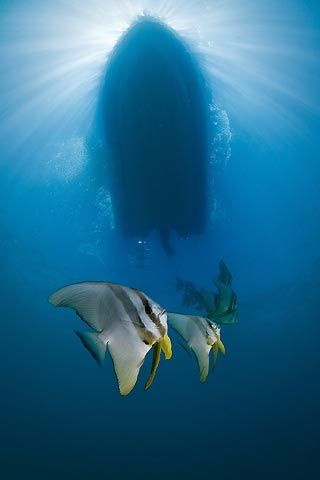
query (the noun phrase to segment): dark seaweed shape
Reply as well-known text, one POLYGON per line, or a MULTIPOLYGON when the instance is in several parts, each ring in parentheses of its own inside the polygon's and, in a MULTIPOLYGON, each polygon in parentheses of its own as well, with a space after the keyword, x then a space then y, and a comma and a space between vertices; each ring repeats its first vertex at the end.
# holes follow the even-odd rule
POLYGON ((207 292, 210 296, 214 294, 206 291, 202 289, 197 289, 193 283, 177 278, 176 281, 176 292, 182 291, 182 304, 187 307, 193 307, 200 311, 204 311, 208 314, 208 306, 204 298, 203 292, 207 292))
POLYGON ((193 283, 177 278, 176 290, 182 292, 182 304, 186 307, 193 307, 201 312, 205 312, 206 316, 217 324, 235 323, 238 317, 237 308, 237 296, 231 287, 232 281, 232 276, 224 262, 220 260, 219 267, 219 271, 216 284, 218 291, 217 293, 202 289, 197 288, 193 283))

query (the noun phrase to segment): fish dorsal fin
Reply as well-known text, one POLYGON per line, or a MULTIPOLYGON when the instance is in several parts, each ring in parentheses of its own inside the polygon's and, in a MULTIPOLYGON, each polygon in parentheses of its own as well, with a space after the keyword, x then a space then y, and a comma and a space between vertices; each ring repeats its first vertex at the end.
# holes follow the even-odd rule
POLYGON ((136 383, 140 369, 144 361, 146 355, 152 346, 145 344, 138 336, 131 334, 120 324, 113 332, 108 343, 108 348, 113 361, 116 374, 121 395, 128 395, 134 387, 136 383))
POLYGON ((109 291, 108 284, 104 282, 82 282, 84 283, 73 284, 65 287, 53 293, 49 298, 49 302, 56 307, 69 307, 74 309, 79 317, 88 325, 96 331, 101 332, 104 327, 105 317, 108 310, 108 295, 109 291))
POLYGON ((181 314, 168 312, 167 314, 167 318, 168 324, 182 336, 187 343, 187 338, 189 337, 188 333, 189 323, 189 316, 181 314))
POLYGON ((219 271, 218 280, 219 280, 226 285, 231 286, 233 279, 232 275, 231 274, 224 261, 222 259, 219 264, 219 271))

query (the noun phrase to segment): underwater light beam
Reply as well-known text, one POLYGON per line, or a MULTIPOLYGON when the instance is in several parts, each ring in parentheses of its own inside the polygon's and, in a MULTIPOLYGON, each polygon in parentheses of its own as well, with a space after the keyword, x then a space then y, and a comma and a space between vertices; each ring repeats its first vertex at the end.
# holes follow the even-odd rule
POLYGON ((122 35, 137 18, 145 12, 163 21, 188 43, 208 77, 214 92, 215 101, 246 131, 266 142, 286 132, 299 132, 303 126, 301 112, 308 110, 319 116, 319 81, 319 37, 314 28, 307 6, 297 0, 269 1, 239 0, 192 1, 185 3, 180 0, 105 1, 62 0, 50 3, 39 0, 27 2, 14 1, 1 5, 0 53, 1 57, 0 82, 3 94, 0 100, 2 167, 19 151, 19 160, 15 167, 16 174, 28 175, 35 182, 43 181, 48 160, 42 150, 48 140, 60 142, 67 138, 86 137, 90 132, 99 91, 109 53, 122 35), (69 92, 65 96, 60 92, 69 92))

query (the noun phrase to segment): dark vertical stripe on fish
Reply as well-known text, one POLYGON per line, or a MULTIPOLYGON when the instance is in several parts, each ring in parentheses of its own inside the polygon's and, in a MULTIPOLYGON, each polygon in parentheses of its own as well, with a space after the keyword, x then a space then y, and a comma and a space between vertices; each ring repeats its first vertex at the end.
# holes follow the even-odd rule
POLYGON ((159 319, 154 313, 150 304, 148 300, 144 294, 138 290, 134 290, 135 292, 142 302, 146 313, 152 322, 155 324, 159 331, 159 332, 163 338, 164 337, 166 333, 166 329, 165 328, 161 323, 159 319))
POLYGON ((145 344, 150 345, 154 343, 155 339, 154 334, 147 329, 142 320, 134 303, 126 291, 122 287, 117 285, 109 284, 109 287, 119 301, 122 305, 129 319, 132 323, 136 329, 140 338, 145 344))

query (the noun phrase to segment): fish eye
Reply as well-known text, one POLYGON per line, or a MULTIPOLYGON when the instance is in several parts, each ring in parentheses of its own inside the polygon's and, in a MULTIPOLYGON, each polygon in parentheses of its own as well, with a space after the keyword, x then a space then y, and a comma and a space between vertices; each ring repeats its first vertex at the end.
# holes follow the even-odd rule
POLYGON ((146 305, 145 306, 145 312, 148 316, 149 315, 152 313, 152 309, 150 305, 148 304, 146 305))

